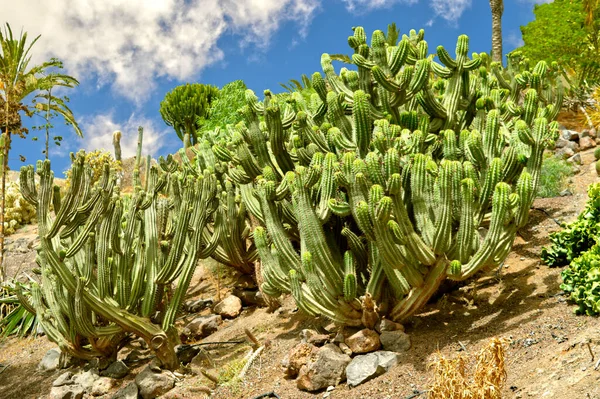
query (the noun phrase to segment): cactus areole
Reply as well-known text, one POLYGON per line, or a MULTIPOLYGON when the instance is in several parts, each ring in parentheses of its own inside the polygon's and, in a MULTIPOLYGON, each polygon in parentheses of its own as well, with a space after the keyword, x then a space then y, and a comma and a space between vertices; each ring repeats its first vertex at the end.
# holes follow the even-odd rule
POLYGON ((395 45, 388 44, 382 30, 373 32, 369 45, 363 28, 357 27, 348 39, 355 70, 343 68, 337 73, 328 54, 321 56, 322 73, 313 74, 311 99, 296 91, 284 102, 266 90, 262 103, 252 91, 247 91, 247 104, 242 110, 246 120, 232 128, 232 139, 214 143, 213 152, 219 161, 228 163, 228 176, 239 188, 245 208, 261 223, 252 234, 262 265, 262 291, 272 297, 291 292, 299 308, 312 315, 323 315, 340 324, 373 326, 373 311, 399 322, 423 308, 444 279, 464 280, 483 270, 499 266, 510 251, 517 229, 525 224, 538 184, 543 151, 558 137, 556 117, 562 101, 562 90, 553 83, 557 68, 540 61, 533 69, 515 61, 504 69, 483 53, 468 55, 468 36, 459 36, 454 58, 441 46, 430 56, 423 31, 407 34, 395 45))

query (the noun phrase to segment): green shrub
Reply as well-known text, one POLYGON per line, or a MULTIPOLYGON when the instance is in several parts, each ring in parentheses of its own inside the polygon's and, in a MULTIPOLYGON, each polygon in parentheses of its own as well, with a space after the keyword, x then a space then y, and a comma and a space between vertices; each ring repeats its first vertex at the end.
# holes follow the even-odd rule
POLYGON ((571 165, 564 160, 556 156, 549 154, 548 153, 543 162, 540 180, 540 187, 538 193, 538 197, 543 198, 558 197, 562 191, 568 187, 568 179, 574 174, 571 165))
POLYGON ((600 147, 599 147, 595 149, 594 154, 595 159, 598 160, 600 159, 600 147))
POLYGON ((591 248, 596 242, 596 238, 599 232, 600 214, 600 183, 589 185, 588 192, 589 198, 585 208, 574 222, 565 225, 563 230, 550 234, 551 246, 542 248, 541 257, 543 262, 550 266, 560 266, 568 264, 583 253, 591 248))
POLYGON ((573 311, 577 314, 597 315, 600 314, 600 247, 596 244, 591 249, 572 261, 569 267, 564 270, 561 274, 564 283, 560 286, 569 296, 569 300, 579 306, 573 311))

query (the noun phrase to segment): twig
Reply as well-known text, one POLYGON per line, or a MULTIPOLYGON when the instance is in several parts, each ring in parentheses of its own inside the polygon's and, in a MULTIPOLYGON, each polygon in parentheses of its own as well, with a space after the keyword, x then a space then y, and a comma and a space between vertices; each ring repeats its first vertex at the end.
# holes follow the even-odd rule
POLYGON ((0 374, 6 370, 12 363, 10 363, 5 365, 1 364, 0 363, 0 367, 2 367, 1 371, 0 369, 0 374))
POLYGON ((264 393, 257 396, 251 399, 257 399, 268 398, 273 397, 277 399, 281 399, 276 393, 272 391, 273 392, 264 393))
POLYGON ((586 345, 589 351, 592 358, 591 361, 594 362, 595 358, 594 354, 591 348, 590 342, 588 342, 590 341, 586 342, 586 345))
POLYGON ((594 369, 594 370, 598 370, 596 369, 600 368, 600 358, 596 363, 594 369))
POLYGON ((463 351, 467 352, 466 346, 460 341, 458 341, 458 342, 461 347, 463 351))
POLYGON ((531 209, 539 211, 543 213, 548 217, 554 221, 557 225, 562 227, 562 224, 545 210, 546 209, 536 207, 532 207, 531 209))
POLYGON ((417 397, 423 394, 428 392, 428 390, 424 390, 422 391, 416 391, 412 394, 408 396, 405 398, 403 399, 412 399, 417 397))
POLYGON ((255 349, 261 346, 259 341, 257 339, 248 328, 245 328, 244 331, 250 341, 252 342, 253 346, 255 349))
POLYGON ((238 376, 238 380, 242 380, 246 377, 245 376, 253 362, 264 349, 266 347, 262 346, 261 346, 252 353, 245 365, 238 376))
POLYGON ((233 344, 240 344, 245 342, 247 342, 242 340, 240 341, 225 341, 205 342, 188 345, 191 347, 194 347, 210 345, 214 345, 233 344))

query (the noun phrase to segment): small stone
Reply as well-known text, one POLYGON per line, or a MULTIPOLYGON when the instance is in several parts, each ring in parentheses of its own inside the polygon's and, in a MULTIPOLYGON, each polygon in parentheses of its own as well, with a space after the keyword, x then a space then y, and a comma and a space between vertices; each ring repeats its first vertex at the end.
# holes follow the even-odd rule
POLYGON ((73 374, 71 371, 67 371, 59 376, 53 383, 52 385, 55 387, 61 387, 59 386, 69 385, 74 383, 72 380, 73 374))
POLYGON ((354 353, 364 353, 371 352, 377 350, 381 347, 381 344, 379 336, 374 330, 367 329, 363 329, 349 337, 344 341, 354 353))
POLYGON ((97 370, 91 369, 86 371, 78 373, 73 376, 73 382, 81 386, 86 392, 90 391, 95 381, 100 378, 97 370))
POLYGON ((192 338, 203 338, 208 336, 217 331, 218 327, 222 322, 221 316, 217 315, 209 315, 205 316, 201 316, 197 317, 190 322, 183 330, 183 335, 192 338))
POLYGON ((565 147, 570 149, 574 151, 575 153, 580 151, 580 145, 575 141, 569 141, 566 145, 565 147))
POLYGON ((340 332, 338 332, 335 336, 332 342, 337 344, 345 342, 345 338, 343 334, 340 332))
POLYGON ((393 321, 386 319, 381 319, 381 320, 376 327, 377 332, 382 333, 380 332, 387 331, 398 331, 396 330, 404 331, 404 327, 402 324, 393 322, 393 321))
POLYGON ((398 363, 398 356, 396 353, 387 351, 380 351, 364 355, 360 355, 355 357, 346 368, 346 373, 348 384, 351 388, 385 373, 392 367, 398 363))
POLYGON ((314 336, 319 335, 319 334, 316 330, 310 329, 302 329, 299 335, 300 339, 301 337, 302 342, 308 342, 309 339, 314 336))
POLYGON ((171 373, 165 372, 157 373, 153 371, 148 367, 146 367, 136 376, 135 381, 139 389, 139 393, 143 399, 153 399, 167 392, 173 388, 175 384, 175 379, 171 373))
POLYGON ((312 358, 316 356, 318 349, 314 346, 310 344, 302 342, 292 348, 288 353, 282 364, 286 369, 285 372, 288 377, 293 378, 297 376, 301 368, 312 358))
POLYGON ((579 139, 579 143, 580 151, 583 151, 597 146, 594 139, 590 137, 583 137, 579 139))
POLYGON ((575 154, 567 159, 567 163, 568 162, 573 164, 582 165, 582 161, 581 156, 580 154, 575 154))
POLYGON ((328 386, 326 390, 326 392, 330 392, 334 390, 336 388, 333 386, 328 386))
POLYGON ((380 338, 383 348, 387 351, 400 352, 404 352, 409 350, 411 346, 410 336, 402 331, 399 330, 395 331, 385 331, 381 333, 380 338))
POLYGON ((348 345, 342 342, 338 344, 339 348, 341 349, 343 353, 349 356, 350 356, 353 354, 352 351, 348 345))
POLYGON ((237 317, 240 313, 242 309, 242 304, 241 299, 233 295, 230 295, 223 300, 214 307, 214 312, 224 318, 233 318, 237 317))
POLYGON ((563 148, 567 146, 569 142, 570 141, 563 139, 565 138, 559 137, 557 141, 556 139, 555 146, 555 148, 563 148))
POLYGON ((579 133, 576 131, 570 130, 564 129, 566 130, 562 130, 562 137, 567 140, 577 140, 579 137, 579 133))
POLYGON ((260 291, 252 290, 242 290, 236 289, 234 291, 234 295, 240 298, 244 306, 258 306, 263 307, 267 306, 265 299, 260 291))
POLYGON ((116 379, 120 379, 124 377, 129 373, 129 369, 123 361, 119 360, 114 362, 110 364, 111 365, 99 374, 104 377, 108 377, 116 379))
POLYGON ((126 386, 118 390, 111 398, 112 399, 137 399, 138 397, 138 388, 135 382, 133 381, 126 386))
POLYGON ((583 129, 579 134, 579 138, 590 137, 590 130, 588 129, 583 129))
POLYGON ((310 337, 307 342, 314 345, 319 346, 323 346, 329 339, 329 335, 323 334, 318 334, 310 337))
POLYGON ((567 147, 561 148, 555 152, 556 156, 562 159, 567 159, 574 155, 575 155, 575 151, 570 148, 567 147))
POLYGON ((59 348, 53 348, 48 350, 38 365, 38 369, 41 371, 53 371, 59 369, 59 364, 61 352, 59 348))
POLYGON ((91 388, 91 392, 90 392, 92 396, 101 396, 106 394, 109 392, 113 385, 114 380, 110 378, 106 377, 100 377, 100 378, 96 380, 93 384, 91 388))
POLYGON ((195 300, 190 300, 185 302, 184 305, 184 309, 189 313, 197 313, 207 308, 211 307, 214 303, 212 299, 197 299, 195 300))
POLYGON ((59 387, 52 387, 50 394, 50 399, 79 399, 83 398, 84 390, 81 386, 77 385, 64 385, 59 387))
POLYGON ((134 349, 129 353, 128 353, 124 361, 126 364, 136 363, 140 361, 145 360, 147 359, 149 355, 149 351, 142 351, 138 349, 134 349))
POLYGON ((345 371, 346 367, 351 361, 350 357, 342 353, 340 349, 333 344, 328 344, 319 349, 315 359, 309 362, 301 368, 297 381, 297 388, 309 391, 316 391, 330 386, 334 386, 345 380, 345 371))
POLYGON ((573 194, 571 190, 570 189, 566 189, 562 191, 558 194, 562 197, 568 196, 572 196, 573 194))

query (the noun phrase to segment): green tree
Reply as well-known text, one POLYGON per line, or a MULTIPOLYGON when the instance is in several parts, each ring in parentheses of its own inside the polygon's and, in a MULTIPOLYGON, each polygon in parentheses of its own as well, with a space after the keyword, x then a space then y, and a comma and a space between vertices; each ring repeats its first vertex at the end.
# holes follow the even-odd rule
POLYGON ((533 63, 541 60, 558 62, 563 66, 572 68, 579 81, 592 80, 600 78, 599 33, 600 24, 596 14, 596 0, 556 0, 553 2, 534 6, 535 20, 526 25, 521 27, 524 46, 518 50, 533 63))
POLYGON ((6 180, 6 173, 8 169, 8 158, 12 134, 24 138, 28 131, 23 127, 20 114, 22 112, 29 116, 33 115, 35 105, 23 103, 29 96, 38 93, 36 97, 47 100, 46 107, 62 116, 68 123, 72 124, 75 131, 81 137, 82 133, 75 120, 71 111, 62 100, 51 95, 51 88, 59 86, 72 88, 80 84, 76 79, 68 75, 55 72, 62 68, 62 63, 54 58, 41 64, 30 66, 32 48, 40 36, 28 43, 26 32, 21 32, 19 37, 14 36, 9 24, 6 24, 5 30, 0 31, 0 127, 4 133, 4 145, 2 149, 2 182, 0 196, 0 282, 4 279, 3 255, 4 245, 4 219, 6 180))
POLYGON ((211 103, 218 96, 218 90, 215 86, 196 83, 197 84, 187 84, 178 86, 166 94, 164 99, 160 104, 160 113, 164 121, 167 125, 172 126, 178 136, 183 142, 185 148, 198 143, 199 136, 199 132, 208 115, 211 103))
POLYGON ((245 84, 242 80, 236 80, 225 85, 219 90, 217 98, 211 104, 208 117, 201 128, 202 132, 212 131, 219 127, 223 127, 229 125, 234 125, 241 121, 242 117, 237 111, 246 104, 245 97, 245 92, 247 88, 245 84))

